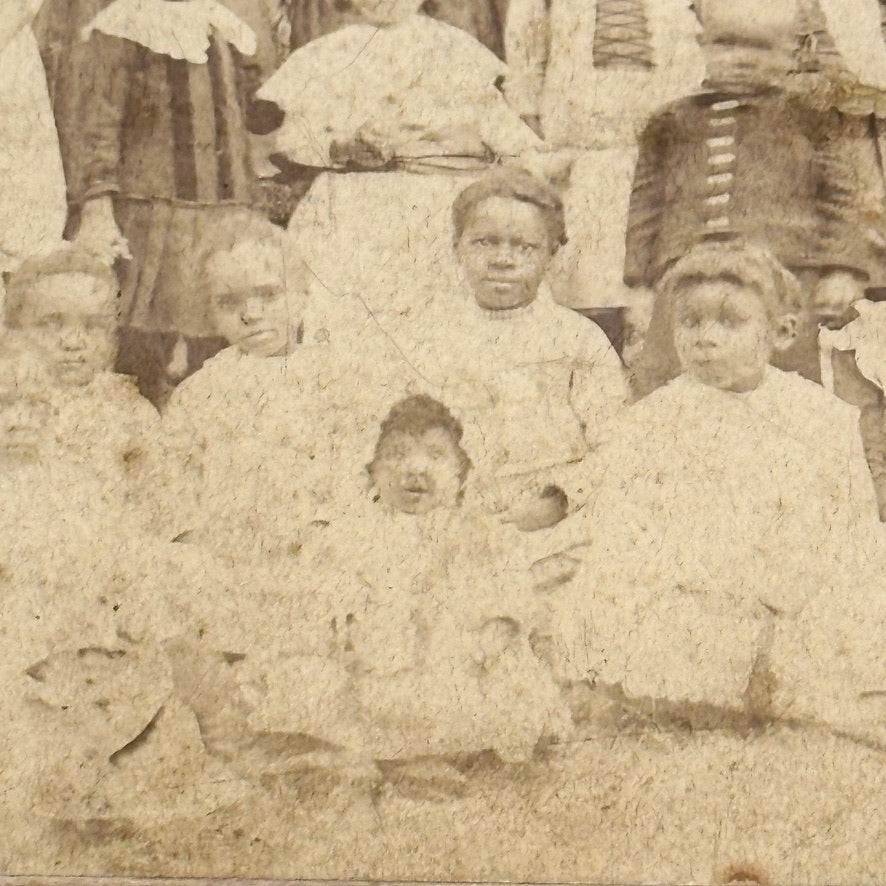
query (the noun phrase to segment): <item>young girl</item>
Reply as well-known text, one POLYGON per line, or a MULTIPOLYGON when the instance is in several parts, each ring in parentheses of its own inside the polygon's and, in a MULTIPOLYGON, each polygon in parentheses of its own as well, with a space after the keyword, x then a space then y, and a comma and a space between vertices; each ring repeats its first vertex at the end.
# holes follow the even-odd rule
POLYGON ((159 404, 166 397, 171 379, 165 369, 172 360, 172 347, 182 336, 193 344, 188 355, 178 354, 178 378, 200 365, 214 339, 194 273, 194 250, 201 233, 252 203, 254 182, 245 118, 247 88, 239 61, 257 51, 254 31, 215 0, 116 0, 94 17, 85 30, 91 49, 82 76, 84 126, 82 176, 72 197, 82 216, 76 242, 107 260, 123 258, 121 328, 125 336, 119 368, 139 377, 143 391, 159 404))
MULTIPOLYGON (((601 462, 585 519, 585 570, 572 591, 550 597, 559 611, 564 658, 577 678, 620 684, 630 696, 710 703, 735 711, 760 702, 751 691, 758 662, 770 656, 776 636, 802 636, 810 613, 832 595, 835 619, 846 602, 844 583, 856 584, 855 594, 873 593, 882 556, 882 539, 872 482, 862 451, 857 411, 809 381, 768 366, 774 351, 788 347, 795 335, 799 284, 767 253, 733 243, 698 247, 674 266, 662 285, 683 374, 628 410, 601 462)), ((780 692, 790 698, 793 686, 783 683, 780 692)))
POLYGON ((19 343, 29 362, 39 365, 45 379, 44 394, 51 406, 50 417, 42 431, 55 448, 55 456, 60 463, 87 467, 105 486, 106 493, 146 526, 153 526, 165 493, 156 486, 159 463, 159 415, 140 394, 131 378, 112 372, 118 349, 116 330, 118 285, 113 271, 94 257, 68 245, 48 256, 26 262, 11 276, 5 306, 5 321, 12 338, 19 343))
POLYGON ((177 533, 188 530, 223 554, 287 556, 296 552, 312 521, 322 520, 340 485, 346 487, 363 448, 364 434, 387 396, 396 396, 408 380, 403 362, 380 341, 370 319, 354 314, 344 328, 321 329, 306 322, 310 299, 307 270, 301 261, 284 255, 283 231, 262 219, 253 219, 247 227, 220 227, 207 238, 200 265, 215 331, 231 343, 176 389, 163 420, 172 461, 182 473, 175 483, 177 533))

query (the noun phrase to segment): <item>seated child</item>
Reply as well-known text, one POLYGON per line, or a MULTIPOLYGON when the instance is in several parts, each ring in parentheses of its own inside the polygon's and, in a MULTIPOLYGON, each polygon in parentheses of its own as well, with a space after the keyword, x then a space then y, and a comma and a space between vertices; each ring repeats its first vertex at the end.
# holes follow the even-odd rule
POLYGON ((595 493, 582 515, 563 524, 563 531, 585 536, 582 568, 572 584, 560 586, 549 596, 563 649, 561 663, 574 677, 621 685, 628 695, 746 708, 755 662, 767 653, 780 623, 797 624, 807 604, 842 573, 864 582, 865 564, 877 555, 880 531, 870 475, 862 453, 857 411, 811 382, 770 366, 773 351, 790 345, 796 329, 797 282, 767 252, 735 243, 712 243, 693 249, 674 266, 661 285, 683 374, 629 409, 600 459, 595 493))
POLYGON ((604 440, 606 425, 624 404, 627 388, 619 359, 604 333, 592 322, 554 302, 543 281, 548 264, 565 237, 562 203, 550 187, 521 170, 506 170, 476 182, 460 194, 453 206, 455 246, 463 274, 464 294, 459 303, 441 299, 420 313, 400 343, 409 360, 438 388, 464 424, 467 444, 488 487, 488 504, 526 530, 547 526, 564 516, 556 503, 563 497, 543 494, 549 486, 561 487, 574 508, 589 490, 582 488, 585 471, 575 467, 589 449, 604 440))
POLYGON ((11 789, 24 791, 35 825, 54 833, 60 823, 90 820, 109 825, 140 814, 134 796, 144 803, 144 790, 159 791, 164 799, 147 817, 166 814, 190 801, 174 794, 197 779, 202 749, 186 710, 172 700, 172 672, 161 641, 179 633, 180 601, 193 592, 206 568, 178 560, 181 546, 165 545, 143 536, 139 526, 90 465, 58 459, 56 443, 46 432, 53 420, 51 399, 42 369, 15 353, 4 356, 0 384, 0 498, 0 587, 5 605, 0 639, 0 675, 10 711, 0 731, 2 754, 19 778, 11 789), (176 775, 170 780, 168 768, 150 770, 158 754, 176 757, 176 775), (35 741, 45 751, 34 756, 35 741), (138 754, 127 750, 135 742, 138 754))
POLYGON ((461 502, 470 462, 460 444, 461 426, 443 406, 424 395, 400 401, 385 418, 369 471, 370 482, 354 486, 359 495, 320 533, 315 533, 299 555, 299 592, 286 577, 251 574, 246 593, 225 592, 217 607, 209 593, 199 642, 180 647, 180 671, 214 676, 200 681, 191 696, 208 748, 246 774, 284 772, 319 763, 366 775, 374 760, 390 778, 432 790, 465 786, 457 764, 462 755, 492 750, 507 760, 527 759, 541 738, 561 733, 570 725, 554 682, 527 642, 535 602, 522 592, 521 577, 490 535, 488 518, 461 502))
POLYGON ((254 219, 250 226, 235 229, 218 226, 204 248, 203 278, 216 330, 231 343, 176 389, 164 417, 165 434, 174 462, 181 468, 176 499, 178 532, 191 531, 224 553, 296 552, 301 533, 320 513, 343 478, 347 455, 357 439, 359 451, 364 446, 360 432, 376 414, 388 385, 400 384, 401 366, 387 352, 381 357, 370 330, 354 329, 346 333, 363 336, 359 346, 322 330, 301 329, 308 301, 307 268, 284 255, 283 231, 262 219, 254 219))
POLYGON ((341 521, 334 521, 312 549, 308 561, 319 587, 334 585, 341 595, 347 575, 353 608, 348 619, 347 648, 353 692, 363 730, 363 748, 378 760, 402 763, 420 758, 450 760, 459 755, 491 750, 506 760, 526 760, 540 739, 564 733, 569 721, 555 684, 528 644, 534 603, 523 590, 522 573, 498 544, 495 525, 462 498, 471 462, 461 444, 462 427, 442 404, 422 394, 396 403, 383 422, 369 471, 371 490, 341 521))
POLYGON ((104 481, 107 492, 125 500, 134 513, 139 512, 145 520, 152 521, 158 500, 155 473, 159 461, 159 415, 140 395, 131 378, 112 372, 117 353, 116 320, 117 281, 112 271, 96 259, 68 246, 45 257, 25 262, 10 279, 5 304, 6 325, 25 357, 42 367, 52 415, 42 432, 51 436, 59 460, 86 466, 104 481))

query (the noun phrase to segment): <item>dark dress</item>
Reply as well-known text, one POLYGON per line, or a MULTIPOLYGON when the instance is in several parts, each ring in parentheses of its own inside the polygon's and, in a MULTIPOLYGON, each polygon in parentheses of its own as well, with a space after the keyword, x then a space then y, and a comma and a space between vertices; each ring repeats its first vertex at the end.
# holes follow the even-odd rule
MULTIPOLYGON (((425 0, 420 11, 433 18, 459 28, 470 34, 499 57, 504 59, 504 25, 507 8, 507 0, 425 0)), ((365 23, 365 19, 350 0, 290 0, 287 4, 291 26, 291 49, 294 50, 317 38, 351 24, 365 23)))

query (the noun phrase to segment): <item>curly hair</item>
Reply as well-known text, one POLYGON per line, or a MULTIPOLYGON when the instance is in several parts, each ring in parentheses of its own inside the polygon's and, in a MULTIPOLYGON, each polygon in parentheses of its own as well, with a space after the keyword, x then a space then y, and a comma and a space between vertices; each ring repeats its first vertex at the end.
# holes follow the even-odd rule
POLYGON ((775 319, 790 313, 800 313, 803 308, 802 288, 798 279, 780 263, 770 251, 762 247, 737 240, 704 242, 692 248, 668 269, 659 282, 657 289, 671 306, 676 295, 683 290, 698 283, 721 280, 755 289, 764 301, 770 318, 775 319))
POLYGON ((430 430, 440 428, 448 434, 457 448, 459 456, 459 475, 463 484, 472 465, 470 458, 461 446, 463 427, 445 405, 427 395, 415 395, 400 401, 392 407, 381 423, 372 463, 367 467, 370 473, 379 458, 383 441, 388 435, 398 432, 414 437, 420 437, 430 430))

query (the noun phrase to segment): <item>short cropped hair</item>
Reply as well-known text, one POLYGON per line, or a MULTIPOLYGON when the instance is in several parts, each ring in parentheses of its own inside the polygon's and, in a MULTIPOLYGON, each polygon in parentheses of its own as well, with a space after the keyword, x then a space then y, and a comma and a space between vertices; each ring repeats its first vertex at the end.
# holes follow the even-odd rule
POLYGON ((380 455, 382 442, 389 434, 399 432, 418 437, 433 429, 442 428, 453 441, 459 452, 459 476, 463 484, 472 465, 470 458, 461 446, 463 427, 445 405, 427 395, 415 395, 407 398, 394 405, 382 422, 372 462, 368 467, 370 472, 380 455))
POLYGON ((493 198, 503 198, 534 205, 543 216, 553 250, 567 242, 564 208, 560 197, 552 187, 523 169, 506 167, 488 175, 469 186, 458 195, 453 204, 452 211, 455 243, 461 239, 471 214, 479 204, 493 198))
POLYGON ((677 294, 691 286, 703 282, 720 280, 755 289, 760 294, 770 318, 777 319, 787 314, 801 312, 803 308, 802 290, 799 280, 779 262, 777 258, 767 249, 735 240, 705 242, 693 247, 667 270, 656 288, 671 306, 677 294))
POLYGON ((244 244, 257 242, 279 249, 283 257, 287 273, 307 273, 307 267, 302 260, 293 260, 286 231, 255 212, 243 210, 231 212, 229 216, 208 228, 198 243, 195 260, 199 270, 198 285, 201 294, 209 302, 215 294, 216 281, 211 272, 213 258, 218 255, 231 253, 244 244))
POLYGON ((81 248, 71 246, 56 250, 47 255, 27 260, 14 272, 9 276, 6 292, 4 313, 6 325, 11 328, 19 328, 23 312, 37 284, 50 277, 80 274, 92 277, 104 285, 111 294, 108 301, 110 307, 119 293, 119 285, 117 277, 112 268, 81 248))

